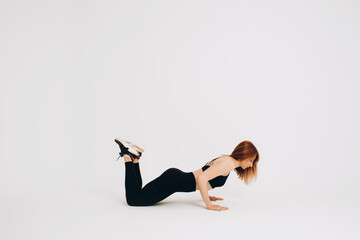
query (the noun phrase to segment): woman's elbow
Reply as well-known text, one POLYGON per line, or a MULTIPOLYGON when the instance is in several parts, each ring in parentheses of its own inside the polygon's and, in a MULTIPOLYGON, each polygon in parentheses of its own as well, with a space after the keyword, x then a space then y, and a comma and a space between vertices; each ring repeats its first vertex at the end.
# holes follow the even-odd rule
POLYGON ((202 182, 206 182, 209 180, 205 177, 207 176, 201 175, 199 175, 196 179, 199 183, 202 182))

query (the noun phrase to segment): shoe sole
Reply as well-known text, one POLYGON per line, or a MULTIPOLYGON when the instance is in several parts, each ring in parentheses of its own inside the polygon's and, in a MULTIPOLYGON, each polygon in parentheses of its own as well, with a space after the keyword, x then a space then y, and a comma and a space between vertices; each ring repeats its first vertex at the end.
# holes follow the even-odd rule
POLYGON ((121 141, 122 141, 128 144, 137 150, 137 151, 142 153, 143 151, 144 153, 144 150, 136 145, 128 141, 123 140, 116 138, 116 140, 121 141))
POLYGON ((142 153, 143 151, 144 153, 144 150, 136 145, 129 142, 126 142, 137 150, 137 151, 142 153))
POLYGON ((128 151, 133 154, 139 157, 140 155, 136 149, 136 148, 133 147, 133 143, 132 145, 130 142, 117 138, 115 138, 115 141, 118 145, 119 143, 121 144, 125 147, 128 148, 128 151))

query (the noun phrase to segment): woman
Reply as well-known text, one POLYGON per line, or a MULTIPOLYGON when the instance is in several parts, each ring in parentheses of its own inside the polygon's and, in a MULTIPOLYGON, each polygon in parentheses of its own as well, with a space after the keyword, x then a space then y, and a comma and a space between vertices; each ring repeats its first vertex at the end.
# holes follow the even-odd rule
POLYGON ((208 195, 208 190, 224 185, 231 171, 234 170, 240 179, 249 184, 252 180, 257 178, 257 164, 259 161, 259 154, 255 146, 249 141, 245 140, 238 144, 230 155, 222 155, 208 162, 201 168, 192 172, 184 172, 176 168, 170 168, 165 171, 158 177, 147 184, 142 189, 142 180, 139 167, 139 162, 143 149, 127 141, 116 138, 115 141, 119 146, 121 151, 119 158, 124 156, 125 164, 125 177, 126 199, 129 206, 147 206, 152 205, 163 200, 175 192, 193 192, 199 189, 207 209, 221 211, 229 208, 212 204, 211 201, 222 200, 224 199, 208 195))

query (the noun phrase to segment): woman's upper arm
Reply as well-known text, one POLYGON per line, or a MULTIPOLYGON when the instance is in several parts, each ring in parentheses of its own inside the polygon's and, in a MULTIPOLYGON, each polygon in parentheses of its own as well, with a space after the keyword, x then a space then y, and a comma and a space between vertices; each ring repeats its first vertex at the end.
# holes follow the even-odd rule
POLYGON ((220 161, 215 164, 212 165, 197 177, 208 181, 218 176, 223 175, 229 172, 234 169, 234 164, 230 161, 228 161, 224 159, 223 161, 220 161))

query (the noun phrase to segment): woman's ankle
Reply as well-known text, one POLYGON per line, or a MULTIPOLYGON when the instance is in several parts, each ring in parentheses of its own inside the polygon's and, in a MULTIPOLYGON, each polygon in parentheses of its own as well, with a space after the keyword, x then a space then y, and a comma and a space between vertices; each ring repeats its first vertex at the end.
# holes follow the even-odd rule
POLYGON ((124 161, 125 162, 132 162, 132 161, 131 157, 127 154, 125 154, 123 155, 124 161))

